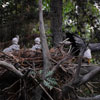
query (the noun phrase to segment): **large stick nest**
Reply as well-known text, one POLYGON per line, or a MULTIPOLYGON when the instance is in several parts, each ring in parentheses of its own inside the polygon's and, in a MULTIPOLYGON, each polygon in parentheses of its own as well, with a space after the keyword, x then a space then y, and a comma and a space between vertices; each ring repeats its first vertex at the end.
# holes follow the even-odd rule
MULTIPOLYGON (((28 50, 22 50, 11 53, 6 54, 2 52, 0 52, 0 61, 2 61, 8 64, 10 64, 14 66, 15 70, 16 70, 22 73, 23 74, 22 78, 20 75, 18 76, 15 71, 9 70, 9 68, 7 68, 3 67, 0 63, 0 100, 32 100, 32 98, 35 98, 36 91, 36 87, 40 86, 43 90, 44 91, 44 95, 42 98, 43 100, 50 99, 54 100, 58 100, 59 96, 61 96, 62 91, 62 87, 66 84, 70 84, 68 83, 71 82, 74 77, 76 70, 77 63, 76 65, 77 59, 71 55, 69 50, 61 47, 57 47, 59 48, 52 48, 50 51, 51 57, 50 62, 51 60, 52 66, 51 71, 53 71, 53 77, 57 83, 55 86, 54 84, 52 89, 51 89, 47 86, 40 84, 43 82, 42 77, 43 63, 42 52, 37 50, 36 52, 28 50)), ((97 82, 93 84, 91 82, 85 86, 84 86, 77 88, 76 86, 76 94, 78 94, 84 96, 90 95, 92 92, 92 95, 95 91, 97 93, 98 89, 95 88, 99 87, 100 90, 100 87, 98 86, 94 86, 94 84, 98 85, 98 84, 100 85, 97 80, 97 82), (89 94, 84 93, 84 91, 89 92, 89 94)), ((87 69, 86 71, 85 69, 85 73, 88 73, 87 69)), ((67 97, 70 98, 70 97, 71 96, 67 97)), ((84 74, 84 71, 83 72, 84 74)))

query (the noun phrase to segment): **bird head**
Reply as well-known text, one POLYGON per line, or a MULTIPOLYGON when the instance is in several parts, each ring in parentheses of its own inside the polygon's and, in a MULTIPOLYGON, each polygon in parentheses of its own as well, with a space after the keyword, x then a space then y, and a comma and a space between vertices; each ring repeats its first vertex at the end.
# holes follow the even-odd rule
POLYGON ((40 44, 41 41, 39 37, 35 38, 34 42, 36 43, 34 44, 40 44))
POLYGON ((18 44, 19 40, 19 36, 17 34, 16 37, 13 38, 12 41, 13 44, 18 44))

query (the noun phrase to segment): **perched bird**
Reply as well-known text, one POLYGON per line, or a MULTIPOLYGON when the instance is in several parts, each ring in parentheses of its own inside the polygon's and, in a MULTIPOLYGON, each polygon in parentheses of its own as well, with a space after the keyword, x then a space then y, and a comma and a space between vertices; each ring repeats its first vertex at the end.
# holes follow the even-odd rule
POLYGON ((84 60, 86 60, 88 63, 89 64, 92 57, 91 50, 88 46, 86 50, 87 51, 85 51, 83 56, 84 60))
POLYGON ((35 41, 35 46, 34 44, 30 50, 35 51, 37 50, 41 50, 41 41, 39 37, 37 37, 36 39, 35 37, 34 43, 35 41))
POLYGON ((69 38, 70 43, 71 41, 72 49, 72 54, 75 54, 73 55, 78 56, 82 48, 86 48, 86 49, 83 55, 83 60, 88 62, 89 65, 90 61, 91 57, 92 59, 91 49, 90 49, 88 45, 87 47, 87 45, 84 40, 85 39, 83 39, 79 36, 74 34, 68 33, 66 33, 66 38, 69 38))
POLYGON ((8 47, 3 50, 4 53, 7 53, 15 51, 20 50, 20 45, 18 45, 19 40, 19 36, 18 35, 12 39, 12 45, 8 47))

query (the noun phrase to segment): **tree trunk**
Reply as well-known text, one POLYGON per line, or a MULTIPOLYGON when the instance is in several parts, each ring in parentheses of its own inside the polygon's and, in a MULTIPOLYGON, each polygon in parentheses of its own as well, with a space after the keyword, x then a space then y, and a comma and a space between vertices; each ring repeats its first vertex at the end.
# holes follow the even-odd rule
POLYGON ((44 73, 43 77, 44 79, 45 75, 48 71, 51 66, 51 64, 49 60, 50 59, 50 55, 47 42, 45 32, 44 26, 43 17, 42 4, 42 0, 39 0, 39 15, 40 29, 40 35, 42 47, 43 56, 43 60, 44 66, 43 65, 44 70, 43 68, 44 73))
POLYGON ((52 37, 53 41, 52 39, 53 42, 53 45, 56 46, 57 46, 58 43, 62 41, 63 37, 62 32, 62 0, 51 0, 51 5, 50 3, 51 9, 51 29, 52 37))
MULTIPOLYGON (((40 35, 42 47, 43 57, 43 74, 42 79, 44 80, 46 77, 47 71, 48 73, 50 66, 51 68, 51 64, 49 60, 50 59, 50 55, 47 43, 45 32, 43 18, 42 4, 42 0, 39 0, 39 16, 40 28, 39 26, 40 31, 40 35)), ((35 100, 41 100, 42 95, 43 91, 39 85, 36 89, 35 100)))

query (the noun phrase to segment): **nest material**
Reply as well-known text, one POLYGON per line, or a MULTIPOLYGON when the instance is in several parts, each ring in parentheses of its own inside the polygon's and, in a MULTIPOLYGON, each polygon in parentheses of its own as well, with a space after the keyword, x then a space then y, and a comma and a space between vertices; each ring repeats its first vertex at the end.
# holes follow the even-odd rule
MULTIPOLYGON (((0 52, 0 61, 4 61, 13 65, 17 70, 21 72, 24 76, 23 78, 19 78, 16 74, 4 68, 0 67, 0 98, 6 98, 0 100, 25 100, 25 98, 27 98, 26 100, 30 100, 33 98, 34 98, 36 91, 36 87, 40 86, 41 88, 45 88, 43 89, 45 93, 50 100, 49 93, 50 95, 52 94, 51 91, 56 93, 58 96, 59 98, 59 92, 60 94, 62 90, 61 89, 64 85, 65 84, 69 83, 73 78, 75 74, 76 68, 74 59, 76 59, 69 53, 68 49, 61 48, 57 47, 59 48, 54 48, 50 49, 51 59, 50 59, 52 64, 52 68, 51 70, 55 72, 52 77, 57 80, 57 85, 52 88, 54 89, 51 90, 44 86, 42 86, 40 85, 42 81, 42 75, 40 72, 42 69, 43 71, 43 61, 42 52, 40 51, 36 51, 36 52, 28 50, 22 50, 11 53, 6 54, 2 52, 0 52), (30 70, 34 71, 32 73, 29 73, 30 71, 30 70), (35 74, 33 73, 34 72, 35 72, 35 74), (52 70, 53 69, 55 70, 52 70)), ((57 96, 53 95, 51 96, 55 99, 52 100, 58 100, 57 96)), ((78 88, 77 92, 79 92, 81 96, 83 94, 82 90, 81 93, 78 88)))

